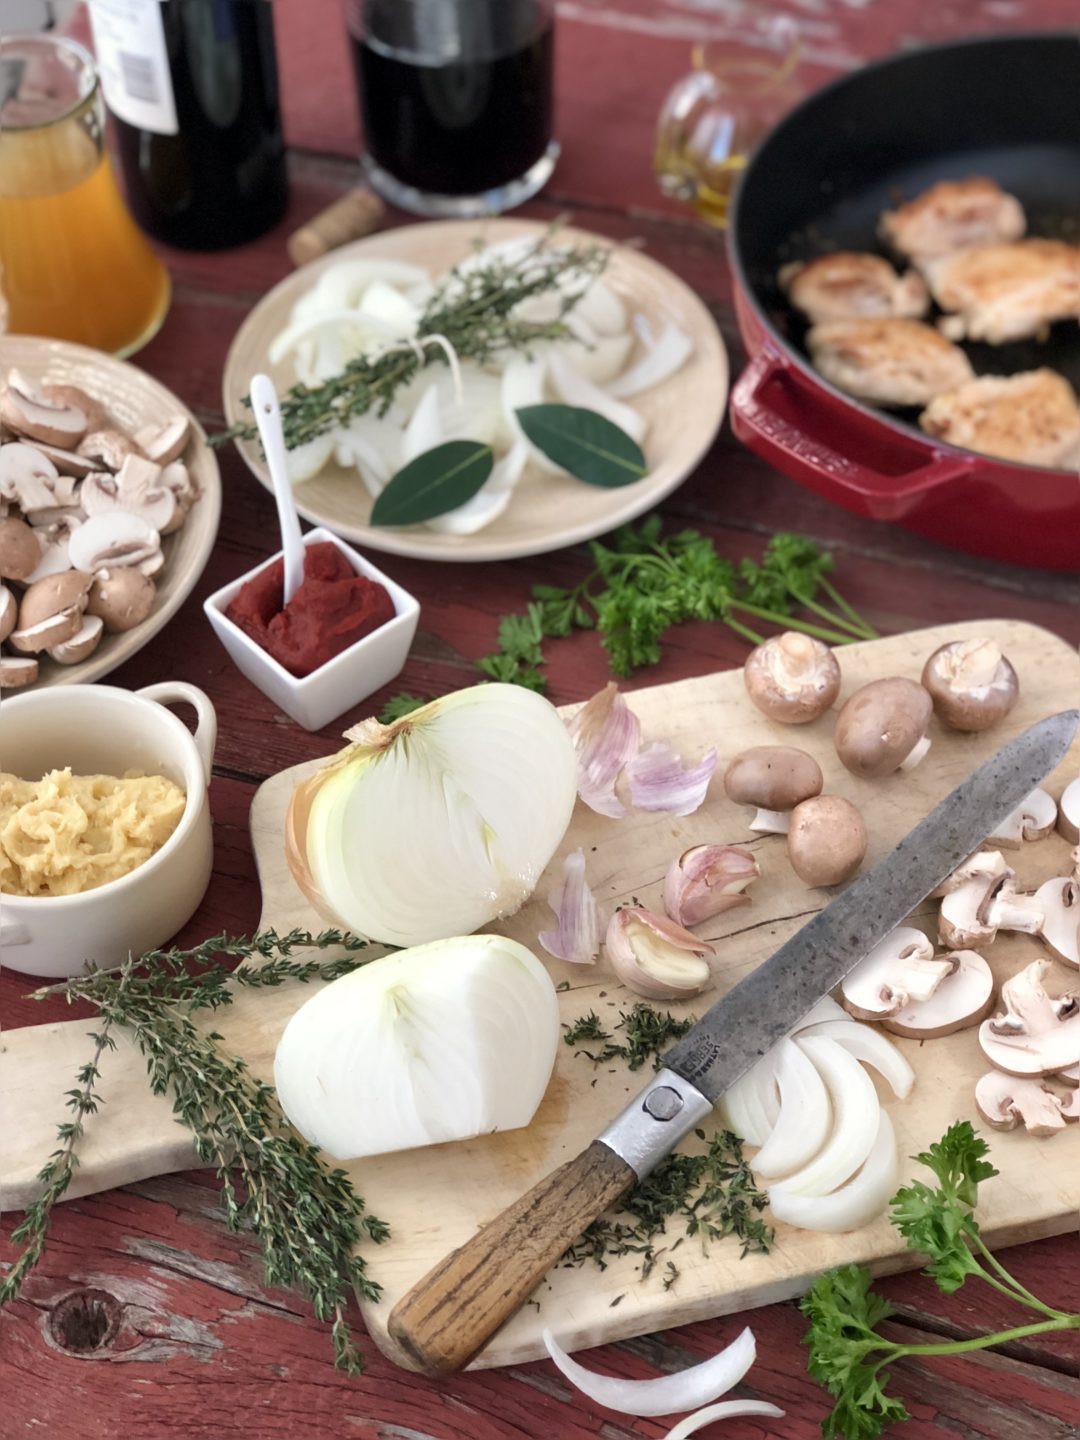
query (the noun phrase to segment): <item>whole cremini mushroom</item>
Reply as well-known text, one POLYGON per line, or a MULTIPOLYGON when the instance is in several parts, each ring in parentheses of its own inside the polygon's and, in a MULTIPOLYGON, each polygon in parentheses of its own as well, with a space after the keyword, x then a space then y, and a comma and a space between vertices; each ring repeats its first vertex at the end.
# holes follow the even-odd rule
POLYGON ((851 802, 841 796, 819 795, 800 802, 791 813, 787 842, 788 857, 797 876, 809 886, 827 886, 842 883, 857 871, 866 853, 867 833, 861 814, 851 802))
POLYGON ((796 725, 812 722, 832 706, 839 692, 841 679, 839 663, 831 649, 821 641, 801 633, 789 631, 766 640, 751 652, 744 665, 744 682, 750 699, 761 712, 779 723, 796 725))
POLYGON ((838 715, 834 732, 834 743, 839 758, 848 770, 862 778, 876 778, 912 768, 921 760, 931 745, 926 733, 933 711, 931 696, 920 684, 902 677, 890 677, 869 682, 850 696, 838 715))
POLYGON ((734 803, 755 806, 756 812, 748 825, 751 830, 761 833, 787 833, 790 813, 803 800, 820 794, 824 782, 820 767, 810 755, 792 746, 756 746, 740 753, 730 762, 724 776, 725 792, 734 803))
POLYGON ((979 1030, 979 1044, 994 1067, 1011 1075, 1038 1076, 1062 1072, 1076 1064, 1076 1057, 1080 1050, 1080 1003, 1074 995, 1050 997, 1041 983, 1052 968, 1049 960, 1036 960, 1002 986, 1001 997, 1003 1012, 983 1022, 979 1030))
POLYGON ((932 697, 934 709, 943 724, 958 731, 975 732, 986 730, 1000 722, 1015 705, 1019 692, 1019 684, 1015 669, 993 640, 983 637, 954 641, 941 646, 927 660, 922 673, 922 684, 932 697))
POLYGON ((1066 1105, 1062 1098, 1038 1080, 1018 1078, 993 1069, 978 1080, 975 1090, 976 1108, 986 1123, 996 1130, 1010 1131, 1021 1125, 1034 1137, 1048 1137, 1064 1129, 1066 1124, 1066 1105))
POLYGON ((41 548, 32 528, 23 520, 12 515, 0 521, 0 577, 24 582, 35 570, 41 558, 41 548))
POLYGON ((153 608, 156 592, 155 583, 135 566, 106 567, 96 575, 87 606, 87 614, 101 618, 107 631, 112 633, 127 631, 142 623, 153 608))

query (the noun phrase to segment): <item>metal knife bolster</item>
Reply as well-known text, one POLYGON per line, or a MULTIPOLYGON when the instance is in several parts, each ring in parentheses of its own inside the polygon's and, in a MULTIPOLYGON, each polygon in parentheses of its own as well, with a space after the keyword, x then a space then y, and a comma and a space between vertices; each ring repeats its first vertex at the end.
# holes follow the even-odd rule
POLYGON ((674 1071, 664 1068, 657 1072, 653 1080, 608 1126, 597 1138, 631 1167, 640 1181, 713 1110, 713 1103, 688 1081, 674 1071))

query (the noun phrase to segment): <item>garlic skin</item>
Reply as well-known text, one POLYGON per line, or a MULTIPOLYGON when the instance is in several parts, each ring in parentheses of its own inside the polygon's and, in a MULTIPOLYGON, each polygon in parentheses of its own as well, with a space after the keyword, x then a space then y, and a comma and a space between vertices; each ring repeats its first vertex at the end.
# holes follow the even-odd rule
POLYGON ((711 970, 704 956, 716 953, 713 947, 670 919, 642 907, 628 907, 615 911, 606 931, 605 948, 613 969, 623 984, 645 999, 687 1000, 700 993, 711 982, 711 970))
POLYGON ((751 852, 740 847, 703 844, 689 848, 672 863, 664 880, 663 903, 668 916, 680 926, 692 927, 731 908, 751 903, 751 897, 744 893, 747 886, 761 876, 760 866, 751 852))

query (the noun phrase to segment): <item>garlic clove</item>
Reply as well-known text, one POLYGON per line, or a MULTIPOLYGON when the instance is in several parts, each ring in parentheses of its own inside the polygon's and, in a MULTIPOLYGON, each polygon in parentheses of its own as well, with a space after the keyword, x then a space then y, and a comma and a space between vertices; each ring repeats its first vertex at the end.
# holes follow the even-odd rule
POLYGON ((699 924, 730 908, 751 903, 744 891, 761 873, 757 859, 747 850, 737 846, 699 845, 690 848, 677 858, 668 870, 664 883, 663 902, 668 915, 676 924, 687 927, 699 924))
POLYGON ((626 907, 613 914, 606 933, 605 947, 613 969, 618 977, 629 989, 648 999, 687 999, 699 994, 711 981, 711 970, 704 956, 716 953, 713 947, 670 919, 641 907, 626 907))

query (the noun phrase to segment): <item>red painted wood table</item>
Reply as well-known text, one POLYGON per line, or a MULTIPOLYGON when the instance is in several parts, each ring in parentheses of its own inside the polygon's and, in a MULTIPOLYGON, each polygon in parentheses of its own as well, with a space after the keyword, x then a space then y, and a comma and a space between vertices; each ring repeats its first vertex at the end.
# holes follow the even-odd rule
MULTIPOLYGON (((547 1363, 432 1382, 398 1370, 368 1347, 368 1370, 360 1380, 340 1377, 328 1361, 327 1335, 295 1294, 266 1289, 251 1239, 224 1231, 214 1184, 203 1172, 139 1184, 60 1207, 44 1262, 0 1321, 0 1437, 214 1437, 235 1433, 382 1440, 537 1440, 660 1436, 663 1423, 621 1419, 580 1399, 547 1363), (120 1331, 105 1348, 71 1353, 56 1338, 53 1312, 62 1298, 104 1290, 122 1307, 120 1331)), ((650 173, 651 130, 663 94, 686 67, 692 41, 730 35, 767 7, 715 0, 559 0, 558 125, 565 150, 552 184, 529 212, 547 218, 570 210, 583 225, 615 237, 635 235, 708 301, 738 362, 722 237, 659 196, 650 173)), ((1080 582, 983 562, 831 509, 748 455, 725 431, 699 470, 663 507, 670 519, 703 528, 726 554, 756 553, 774 527, 806 532, 835 551, 846 593, 882 632, 938 621, 1003 615, 1034 622, 1080 643, 1080 582)), ((338 0, 274 0, 294 187, 288 220, 254 246, 222 255, 167 254, 176 289, 169 320, 138 362, 178 392, 211 428, 221 423, 220 376, 229 341, 256 298, 287 272, 286 233, 356 181, 357 128, 338 0)), ((255 785, 284 766, 331 751, 341 724, 313 737, 289 722, 239 676, 203 622, 201 598, 275 548, 272 503, 233 453, 222 456, 225 506, 220 538, 202 583, 166 633, 112 678, 132 688, 177 673, 205 687, 219 709, 221 736, 212 791, 217 865, 209 894, 184 939, 253 929, 260 909, 246 819, 255 785)), ((1080 1435, 1080 1335, 1015 1343, 1004 1352, 905 1366, 899 1381, 915 1418, 903 1433, 916 1440, 947 1434, 972 1440, 1058 1440, 1080 1435)), ((493 648, 497 616, 522 605, 533 582, 583 576, 587 557, 575 550, 521 563, 449 568, 398 559, 391 570, 424 604, 419 634, 398 688, 434 695, 472 682, 474 658, 493 648)), ((958 1, 929 7, 916 0, 790 0, 803 28, 808 84, 903 45, 980 31, 1076 23, 1075 0, 958 1)), ((787 1409, 783 1421, 736 1420, 723 1432, 733 1440, 813 1437, 828 1406, 805 1372, 802 1319, 794 1305, 777 1305, 751 1315, 761 1357, 752 1373, 753 1391, 787 1409)), ((910 1275, 883 1283, 898 1312, 891 1331, 901 1337, 962 1337, 1005 1325, 1004 1307, 964 1291, 948 1301, 924 1278, 910 1275)), ((700 1359, 733 1336, 746 1317, 733 1317, 615 1346, 589 1358, 613 1372, 639 1377, 700 1359)), ((1008 1258, 1019 1279, 1059 1307, 1080 1310, 1080 1256, 1074 1236, 1018 1247, 1008 1258)), ((745 647, 723 627, 690 626, 670 636, 662 663, 639 683, 665 681, 741 664, 745 647)), ((552 646, 549 694, 558 703, 586 697, 605 680, 605 662, 593 637, 552 646)), ((7 1027, 60 1017, 24 1001, 25 980, 0 975, 0 1015, 7 1027)), ((0 1261, 9 1256, 10 1216, 0 1229, 0 1261)))

